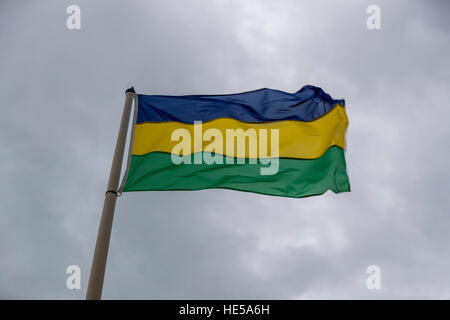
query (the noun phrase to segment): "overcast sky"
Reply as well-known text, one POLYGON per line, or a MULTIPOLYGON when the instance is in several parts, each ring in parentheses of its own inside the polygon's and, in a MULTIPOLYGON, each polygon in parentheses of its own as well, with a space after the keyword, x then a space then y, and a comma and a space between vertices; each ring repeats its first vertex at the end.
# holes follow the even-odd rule
POLYGON ((0 0, 0 89, 1 103, 0 130, 0 298, 84 299, 101 210, 126 88, 133 85, 140 94, 215 94, 240 92, 265 87, 293 92, 308 84, 321 87, 335 99, 345 99, 349 122, 346 157, 352 192, 299 199, 290 199, 224 190, 185 192, 146 192, 125 194, 118 199, 103 294, 104 298, 192 299, 427 298, 450 299, 450 165, 450 107, 450 40, 450 1, 249 1, 206 0, 175 1, 26 1, 0 0), (366 29, 366 7, 372 3, 381 7, 381 30, 366 29), (66 29, 66 8, 73 3, 81 7, 81 30, 66 29), (80 265, 82 274, 81 290, 66 289, 67 265, 80 265), (374 264, 381 268, 382 290, 367 290, 367 267, 374 264))

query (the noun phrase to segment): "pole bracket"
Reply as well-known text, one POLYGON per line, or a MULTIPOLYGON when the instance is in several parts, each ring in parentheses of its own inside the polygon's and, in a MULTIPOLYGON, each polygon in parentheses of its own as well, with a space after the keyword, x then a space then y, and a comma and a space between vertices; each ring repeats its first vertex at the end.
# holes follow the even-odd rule
POLYGON ((107 190, 105 193, 105 197, 108 193, 112 193, 116 195, 117 196, 119 196, 120 195, 118 191, 114 190, 107 190))

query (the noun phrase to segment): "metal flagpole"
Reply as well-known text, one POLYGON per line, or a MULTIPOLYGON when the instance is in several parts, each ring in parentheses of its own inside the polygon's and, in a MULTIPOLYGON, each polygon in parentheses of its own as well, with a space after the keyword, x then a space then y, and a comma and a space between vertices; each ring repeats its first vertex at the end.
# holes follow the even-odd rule
POLYGON ((118 188, 124 152, 133 98, 135 92, 133 87, 126 91, 126 96, 116 144, 105 196, 103 209, 100 222, 92 264, 86 296, 86 300, 97 300, 101 299, 109 245, 112 226, 116 201, 118 194, 118 188))

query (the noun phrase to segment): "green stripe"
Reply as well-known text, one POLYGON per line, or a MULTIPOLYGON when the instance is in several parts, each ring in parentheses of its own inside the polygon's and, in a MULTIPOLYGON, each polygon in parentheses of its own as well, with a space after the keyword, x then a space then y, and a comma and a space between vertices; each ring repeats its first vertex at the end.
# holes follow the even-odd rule
MULTIPOLYGON (((350 191, 350 187, 346 169, 344 150, 335 146, 328 149, 322 157, 310 160, 302 159, 280 158, 278 174, 272 175, 260 175, 260 168, 268 166, 260 164, 226 164, 224 155, 224 164, 184 164, 176 165, 172 162, 170 153, 155 152, 138 156, 133 155, 127 180, 123 191, 178 190, 198 190, 212 188, 225 188, 271 195, 291 197, 302 197, 322 194, 328 190, 332 190, 336 193, 350 191)), ((193 159, 194 155, 188 156, 193 159)))

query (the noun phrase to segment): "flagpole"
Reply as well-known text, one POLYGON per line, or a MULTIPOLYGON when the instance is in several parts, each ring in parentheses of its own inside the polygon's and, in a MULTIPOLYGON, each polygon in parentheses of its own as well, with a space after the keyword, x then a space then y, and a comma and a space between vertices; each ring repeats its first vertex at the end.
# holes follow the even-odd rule
POLYGON ((109 245, 115 207, 116 201, 118 194, 118 188, 126 140, 133 98, 134 88, 126 89, 126 96, 113 158, 106 192, 104 202, 96 243, 86 295, 86 300, 97 300, 101 299, 109 245))

